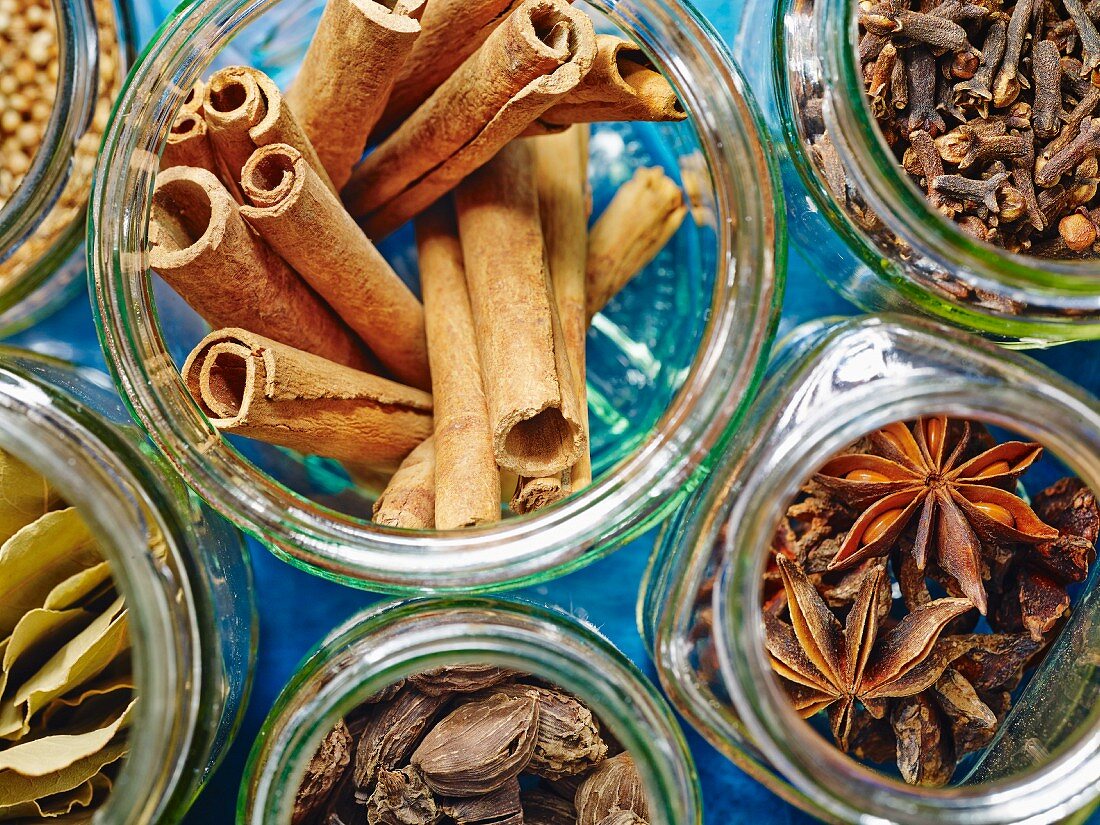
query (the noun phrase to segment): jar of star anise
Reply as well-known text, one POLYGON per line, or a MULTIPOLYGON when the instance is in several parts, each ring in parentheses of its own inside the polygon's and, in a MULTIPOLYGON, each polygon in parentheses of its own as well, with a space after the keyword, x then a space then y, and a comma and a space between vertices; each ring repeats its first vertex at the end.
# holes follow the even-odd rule
POLYGON ((716 473, 665 529, 642 598, 645 632, 664 685, 678 710, 737 765, 796 805, 829 821, 952 822, 1054 822, 1087 804, 1100 794, 1100 736, 1095 546, 1100 530, 1100 412, 1095 399, 1027 358, 930 322, 886 316, 817 323, 797 330, 778 354, 756 405, 716 473))
POLYGON ((899 0, 747 0, 734 52, 758 98, 772 138, 786 149, 780 153, 791 237, 803 258, 848 299, 867 310, 918 312, 1021 347, 1100 337, 1100 246, 1097 242, 1097 158, 1100 130, 1100 74, 1088 71, 1100 38, 1092 21, 1080 37, 1076 29, 1084 4, 947 0, 912 3, 899 0))
POLYGON ((430 599, 382 603, 335 629, 303 663, 276 702, 252 748, 238 804, 238 823, 260 823, 417 822, 502 823, 577 822, 587 825, 698 825, 702 821, 699 789, 692 757, 671 709, 641 673, 594 628, 562 612, 523 602, 484 598, 430 599))

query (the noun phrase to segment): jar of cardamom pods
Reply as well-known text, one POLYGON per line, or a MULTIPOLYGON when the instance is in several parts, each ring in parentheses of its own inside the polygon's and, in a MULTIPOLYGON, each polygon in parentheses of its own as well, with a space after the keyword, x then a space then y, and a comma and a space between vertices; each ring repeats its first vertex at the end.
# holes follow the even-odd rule
POLYGON ((780 146, 789 222, 799 255, 840 293, 864 309, 918 312, 1022 348, 1100 336, 1100 265, 1096 246, 1096 152, 1088 125, 1100 98, 1082 63, 1098 33, 1083 11, 1028 2, 995 5, 948 0, 924 4, 846 0, 793 0, 777 3, 748 1, 734 52, 762 106, 770 135, 780 146))
POLYGON ((423 599, 386 603, 348 621, 324 640, 283 690, 252 749, 238 805, 238 823, 350 821, 392 821, 397 815, 429 822, 443 814, 458 821, 570 821, 688 825, 701 822, 699 791, 691 755, 669 707, 642 674, 592 627, 561 612, 525 602, 488 599, 423 599))
MULTIPOLYGON (((242 63, 249 78, 261 69, 290 102, 301 57, 311 45, 322 9, 380 8, 386 4, 205 0, 185 6, 167 21, 130 77, 105 141, 92 205, 90 270, 101 340, 118 383, 143 427, 194 490, 215 508, 294 565, 354 585, 389 592, 492 590, 561 574, 609 553, 666 514, 702 471, 708 455, 738 421, 754 391, 772 338, 782 288, 782 224, 771 159, 757 138, 756 111, 723 44, 695 10, 671 0, 593 2, 580 11, 559 0, 520 3, 480 2, 468 15, 464 3, 438 3, 439 14, 393 24, 423 30, 418 43, 438 43, 451 26, 483 26, 462 45, 467 52, 489 34, 522 30, 529 38, 561 38, 572 61, 588 41, 587 26, 629 42, 620 51, 621 69, 674 91, 669 122, 593 122, 588 142, 587 174, 595 232, 608 204, 630 181, 657 180, 674 192, 670 241, 610 303, 599 301, 586 334, 586 386, 592 482, 549 507, 513 517, 516 476, 466 468, 450 477, 460 484, 502 474, 503 507, 490 501, 493 518, 466 519, 462 529, 432 527, 435 456, 407 443, 395 458, 409 460, 409 510, 424 509, 414 525, 379 515, 381 489, 398 481, 392 467, 373 473, 358 473, 317 452, 325 437, 300 438, 293 447, 238 437, 226 423, 258 405, 242 399, 257 386, 254 380, 218 382, 243 363, 213 351, 243 345, 204 339, 211 327, 152 267, 151 238, 176 245, 168 254, 189 260, 222 229, 212 229, 210 202, 179 219, 173 194, 206 192, 175 165, 157 179, 161 167, 195 129, 221 129, 222 113, 196 115, 186 100, 195 82, 242 63), (227 395, 212 407, 198 396, 211 393, 210 376, 227 395), (498 25, 510 15, 535 14, 522 27, 498 25), (172 131, 182 112, 184 129, 172 131), (171 228, 151 233, 154 222, 171 228)), ((419 262, 408 228, 385 238, 372 236, 386 261, 415 288, 419 262)), ((222 96, 217 81, 206 89, 212 107, 247 109, 244 85, 222 96)), ((253 164, 250 187, 289 158, 293 167, 310 161, 283 153, 282 160, 253 164)), ((626 198, 624 225, 644 223, 647 199, 626 198)), ((301 270, 316 256, 281 248, 301 270)), ((215 302, 215 309, 244 304, 243 299, 215 302)), ((239 283, 233 269, 216 283, 239 283)), ((448 64, 428 49, 428 64, 448 64)), ((429 400, 420 394, 419 422, 429 400)), ((271 431, 296 433, 294 423, 271 431)))
POLYGON ((750 418, 714 475, 667 527, 649 573, 639 608, 662 682, 677 709, 733 762, 789 801, 826 821, 955 822, 1059 821, 1096 799, 1100 786, 1096 668, 1097 574, 1094 554, 1100 519, 1094 490, 1100 489, 1100 413, 1095 399, 1029 359, 933 323, 887 315, 816 323, 796 331, 780 352, 750 418))
POLYGON ((108 823, 163 823, 179 821, 232 742, 249 692, 257 631, 251 574, 240 533, 203 507, 148 446, 101 373, 11 348, 0 350, 0 534, 0 755, 0 818, 31 822, 67 815, 108 823))
POLYGON ((0 332, 8 335, 45 314, 71 295, 84 269, 83 254, 74 254, 83 241, 85 211, 99 145, 128 66, 135 39, 128 5, 114 0, 3 0, 0 4, 0 254, 0 332))

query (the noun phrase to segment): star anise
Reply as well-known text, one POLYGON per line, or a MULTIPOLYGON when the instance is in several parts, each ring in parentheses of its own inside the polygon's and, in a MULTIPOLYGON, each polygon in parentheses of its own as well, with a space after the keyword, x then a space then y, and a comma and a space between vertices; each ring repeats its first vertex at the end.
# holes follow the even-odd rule
POLYGON ((887 572, 881 564, 870 570, 842 627, 802 568, 780 554, 777 559, 787 598, 791 624, 765 614, 766 644, 775 671, 782 677, 795 709, 806 718, 828 708, 834 738, 844 750, 848 750, 857 700, 877 719, 883 718, 888 708, 885 699, 915 695, 936 683, 949 663, 965 651, 935 644, 942 630, 955 618, 973 607, 967 599, 943 598, 916 609, 880 637, 880 616, 884 615, 882 600, 890 601, 889 590, 882 587, 887 572))
POLYGON ((1043 448, 1035 443, 1014 441, 998 444, 973 457, 964 458, 972 436, 969 422, 949 422, 946 416, 920 418, 911 429, 902 422, 893 423, 871 435, 872 453, 846 454, 830 460, 815 478, 843 501, 863 512, 848 532, 830 566, 839 570, 889 552, 915 516, 919 515, 912 549, 919 569, 925 570, 931 545, 935 544, 937 565, 951 577, 983 615, 987 611, 987 598, 982 578, 982 542, 997 544, 1011 542, 1036 544, 1057 539, 1058 531, 1043 522, 1023 500, 1013 493, 1018 478, 1037 460, 1043 448))

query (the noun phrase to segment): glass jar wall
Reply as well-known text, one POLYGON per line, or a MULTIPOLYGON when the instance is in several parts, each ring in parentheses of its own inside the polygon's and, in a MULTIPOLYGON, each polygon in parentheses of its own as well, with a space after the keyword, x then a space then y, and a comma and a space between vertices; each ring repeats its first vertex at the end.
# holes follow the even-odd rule
MULTIPOLYGON (((781 222, 777 223, 771 162, 757 139, 755 110, 718 38, 692 9, 667 0, 591 4, 600 24, 635 38, 672 80, 689 115, 689 123, 598 125, 592 136, 592 183, 597 210, 639 165, 658 165, 682 181, 692 199, 693 215, 665 252, 594 321, 587 345, 595 484, 561 504, 529 517, 456 533, 402 531, 369 523, 372 496, 327 462, 256 445, 232 445, 222 440, 191 397, 175 370, 204 332, 204 325, 146 269, 147 226, 157 161, 174 113, 193 81, 213 67, 235 62, 255 64, 282 82, 294 74, 321 4, 208 0, 185 7, 167 23, 132 75, 106 140, 92 206, 93 245, 90 262, 102 341, 122 389, 144 427, 192 487, 216 508, 295 564, 344 581, 383 590, 497 588, 561 573, 611 551, 668 512, 713 448, 740 416, 754 390, 770 340, 781 291, 781 222)), ((390 260, 410 259, 399 234, 390 260)))
POLYGON ((239 532, 207 510, 150 450, 100 373, 14 349, 0 348, 0 448, 39 472, 84 518, 103 551, 127 605, 137 703, 130 727, 130 754, 95 821, 107 823, 168 823, 180 820, 209 775, 216 768, 234 736, 249 690, 256 638, 251 574, 239 532))
POLYGON ((792 240, 807 263, 844 296, 865 309, 915 311, 992 337, 1010 345, 1027 347, 1100 337, 1100 269, 1095 262, 1045 259, 1010 253, 974 239, 934 210, 899 165, 882 136, 866 98, 862 68, 857 53, 857 0, 786 0, 776 3, 748 0, 734 52, 764 110, 768 133, 780 148, 782 176, 792 240))
POLYGON ((942 789, 910 786, 849 759, 797 716, 772 672, 764 644, 761 584, 779 522, 810 472, 864 435, 887 424, 933 413, 978 420, 1040 442, 1093 490, 1100 488, 1100 419, 1095 400, 1039 365, 972 338, 929 323, 889 316, 815 324, 798 330, 782 350, 748 421, 713 477, 665 529, 640 602, 645 634, 672 702, 713 744, 758 780, 808 812, 831 821, 860 821, 868 816, 904 823, 952 822, 1055 821, 1095 799, 1100 768, 1095 641, 1097 573, 1094 567, 1050 653, 1026 684, 996 739, 956 784, 942 789))
POLYGON ((422 600, 386 603, 346 622, 322 642, 284 689, 253 746, 239 802, 238 823, 289 822, 299 786, 320 741, 340 718, 375 694, 409 675, 448 665, 485 664, 508 668, 550 681, 582 702, 633 758, 647 795, 653 825, 691 825, 702 821, 697 780, 689 751, 669 708, 636 668, 594 629, 562 613, 519 602, 486 599, 422 600))

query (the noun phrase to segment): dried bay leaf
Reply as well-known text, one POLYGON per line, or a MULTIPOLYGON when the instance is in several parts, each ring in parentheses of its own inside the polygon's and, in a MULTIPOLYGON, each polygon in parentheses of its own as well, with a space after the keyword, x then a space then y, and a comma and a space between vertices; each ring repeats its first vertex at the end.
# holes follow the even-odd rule
POLYGON ((100 772, 103 768, 116 762, 125 756, 128 750, 128 743, 124 740, 115 740, 95 754, 70 765, 62 771, 41 777, 28 777, 13 771, 0 771, 0 820, 7 818, 8 810, 31 801, 72 790, 100 772))
POLYGON ((13 678, 18 679, 20 674, 27 674, 28 668, 37 668, 57 648, 90 622, 93 616, 82 609, 62 610, 35 609, 28 612, 20 619, 7 642, 0 660, 0 698, 4 695, 7 684, 13 678))
POLYGON ((380 768, 395 769, 403 763, 420 741, 425 730, 432 724, 450 697, 429 695, 407 686, 390 703, 378 705, 366 724, 356 749, 354 775, 357 798, 364 802, 370 797, 375 779, 380 768))
POLYGON ((48 594, 43 605, 45 609, 60 610, 80 606, 105 586, 113 586, 109 562, 105 561, 74 574, 56 585, 48 594))
POLYGON ((425 782, 423 777, 415 767, 409 766, 399 770, 380 769, 374 790, 367 802, 367 825, 432 825, 440 820, 442 813, 430 789, 425 782))
POLYGON ((134 681, 129 657, 124 655, 111 664, 108 668, 95 679, 75 690, 52 700, 40 713, 37 724, 43 727, 71 725, 75 716, 83 716, 93 715, 105 707, 117 707, 120 702, 124 705, 128 703, 127 695, 133 692, 134 681))
POLYGON ((493 792, 478 796, 454 799, 444 799, 441 804, 442 812, 457 825, 524 825, 525 821, 520 799, 520 786, 517 779, 513 779, 493 792))
POLYGON ((432 695, 479 692, 517 677, 517 672, 490 665, 471 664, 441 667, 410 676, 407 680, 422 692, 432 695))
POLYGON ((577 819, 576 810, 572 802, 553 793, 536 789, 523 792, 521 798, 524 825, 574 825, 577 819))
POLYGON ((500 693, 483 700, 467 702, 436 724, 413 753, 411 763, 420 769, 432 790, 443 796, 475 796, 497 790, 519 774, 529 762, 536 742, 539 708, 537 699, 530 695, 513 698, 500 693))
POLYGON ((25 464, 4 451, 0 451, 0 542, 5 541, 21 529, 46 513, 56 502, 56 495, 43 477, 25 464))
POLYGON ((630 811, 643 820, 649 816, 645 792, 632 758, 626 752, 602 762, 579 786, 575 800, 578 825, 597 825, 608 816, 619 811, 630 811))
POLYGON ((292 825, 297 825, 305 820, 322 805, 339 782, 350 765, 354 743, 346 724, 341 719, 321 742, 310 763, 296 797, 292 820, 292 825))
POLYGON ((135 699, 113 721, 100 728, 81 733, 58 733, 18 744, 0 752, 0 773, 12 771, 27 777, 41 777, 62 771, 70 766, 103 750, 129 723, 134 705, 135 699))

